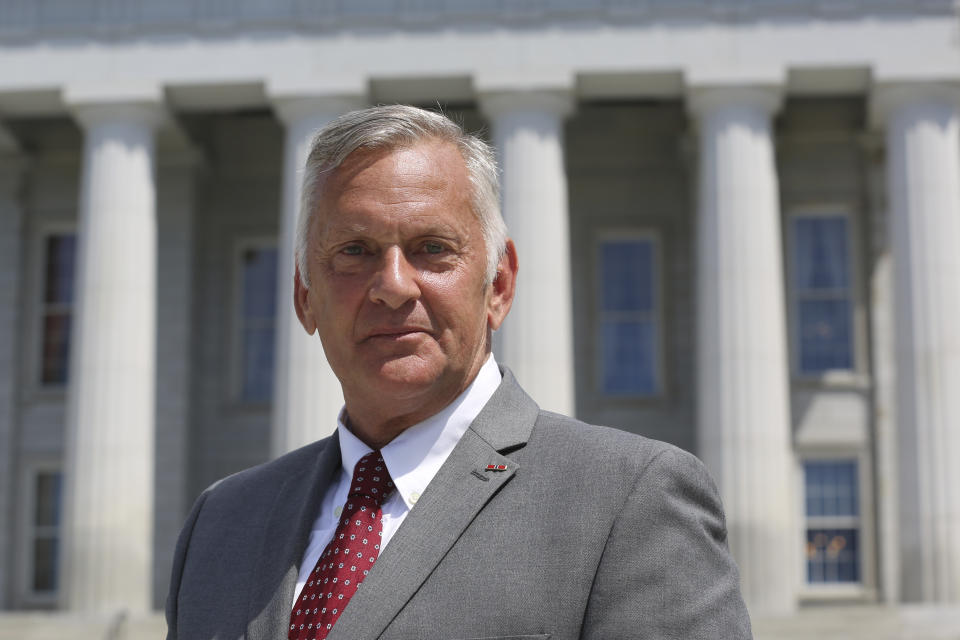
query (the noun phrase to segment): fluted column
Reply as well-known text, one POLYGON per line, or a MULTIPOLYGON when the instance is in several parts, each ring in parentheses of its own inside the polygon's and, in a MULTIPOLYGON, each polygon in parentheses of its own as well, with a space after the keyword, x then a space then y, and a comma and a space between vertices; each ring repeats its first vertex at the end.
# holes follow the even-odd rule
POLYGON ((275 110, 285 126, 285 138, 278 266, 276 344, 271 453, 276 456, 328 435, 335 429, 337 414, 343 403, 341 387, 326 360, 318 334, 307 335, 297 318, 293 304, 293 284, 295 260, 295 239, 302 190, 303 170, 313 136, 317 130, 341 114, 364 106, 358 98, 281 98, 275 101, 275 110))
POLYGON ((142 612, 151 608, 156 335, 156 244, 154 131, 160 112, 153 106, 85 106, 76 112, 85 132, 79 217, 77 290, 67 407, 66 490, 62 566, 64 608, 91 613, 142 612))
POLYGON ((699 128, 699 175, 697 297, 697 406, 698 452, 718 482, 726 510, 730 546, 740 568, 744 595, 753 613, 778 614, 793 609, 800 540, 794 528, 787 357, 778 187, 770 119, 779 104, 779 95, 773 90, 738 88, 695 89, 689 102, 699 128))
POLYGON ((570 93, 549 91, 527 92, 489 92, 481 98, 481 107, 489 119, 502 170, 502 199, 503 215, 519 255, 520 272, 516 295, 511 312, 496 337, 498 356, 515 374, 528 393, 544 408, 570 415, 574 413, 574 375, 568 199, 564 154, 564 119, 573 107, 570 93))
POLYGON ((900 545, 902 573, 902 597, 908 601, 960 603, 960 336, 960 193, 960 89, 942 86, 892 86, 878 90, 875 104, 886 125, 887 183, 894 268, 895 303, 900 511, 900 545))

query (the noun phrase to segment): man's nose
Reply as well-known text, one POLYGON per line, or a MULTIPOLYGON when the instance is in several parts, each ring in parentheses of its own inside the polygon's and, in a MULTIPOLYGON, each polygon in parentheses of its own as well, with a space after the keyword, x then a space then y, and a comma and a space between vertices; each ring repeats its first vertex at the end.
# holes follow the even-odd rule
POLYGON ((417 279, 417 272, 407 259, 402 250, 395 246, 387 249, 383 255, 383 261, 370 289, 370 299, 375 302, 384 304, 393 309, 398 309, 408 301, 419 297, 420 291, 417 279))

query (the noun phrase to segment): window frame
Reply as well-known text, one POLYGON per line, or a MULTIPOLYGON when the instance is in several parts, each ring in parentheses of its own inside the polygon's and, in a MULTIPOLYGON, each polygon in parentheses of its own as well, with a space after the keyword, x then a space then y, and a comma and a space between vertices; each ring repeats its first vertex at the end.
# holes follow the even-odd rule
POLYGON ((663 243, 661 232, 657 229, 645 227, 607 227, 595 230, 592 245, 593 283, 594 287, 592 317, 593 324, 591 339, 593 354, 593 368, 592 383, 593 391, 602 402, 616 404, 647 404, 662 400, 666 394, 665 350, 666 346, 664 318, 665 314, 664 304, 663 243), (655 390, 649 394, 626 393, 609 393, 603 388, 604 368, 602 328, 604 315, 602 308, 602 288, 603 280, 601 256, 602 244, 612 240, 645 240, 650 242, 653 250, 652 281, 655 288, 653 299, 654 308, 651 315, 655 324, 655 335, 654 344, 656 352, 654 366, 655 390))
POLYGON ((784 234, 786 266, 785 270, 789 341, 790 369, 792 378, 803 384, 862 387, 867 384, 865 364, 866 346, 864 342, 866 338, 862 285, 860 229, 859 220, 854 207, 846 203, 824 203, 795 207, 786 214, 784 234), (842 217, 847 221, 847 236, 846 240, 849 276, 848 295, 850 303, 851 351, 851 367, 847 369, 830 369, 819 372, 802 372, 800 356, 801 341, 799 321, 799 292, 796 286, 796 262, 795 223, 799 218, 842 217))
POLYGON ((58 473, 61 477, 61 502, 59 506, 60 516, 59 526, 56 531, 56 537, 62 554, 65 500, 64 471, 61 461, 52 457, 27 459, 23 462, 20 474, 21 482, 18 539, 16 547, 20 550, 16 560, 16 604, 17 608, 36 609, 52 609, 58 606, 62 585, 58 569, 58 588, 48 592, 34 590, 32 584, 35 561, 33 550, 33 544, 38 534, 34 519, 38 496, 36 482, 39 475, 46 473, 58 473))
MULTIPOLYGON (((245 319, 243 314, 244 298, 242 261, 244 253, 251 249, 273 249, 277 251, 277 259, 280 260, 280 249, 277 236, 269 235, 245 236, 234 241, 231 257, 232 273, 232 297, 231 304, 234 311, 229 351, 230 355, 229 394, 231 401, 236 405, 249 408, 269 407, 273 400, 272 396, 262 400, 243 397, 244 372, 244 348, 243 335, 245 327, 245 319)), ((276 342, 279 316, 275 308, 274 323, 274 362, 273 383, 276 383, 276 342)), ((276 288, 273 294, 277 295, 276 288)))
POLYGON ((799 566, 799 597, 802 602, 871 602, 877 600, 876 575, 876 542, 874 528, 875 516, 872 499, 873 491, 871 457, 868 451, 853 449, 811 449, 797 455, 797 500, 799 517, 797 557, 799 566), (809 462, 836 462, 851 461, 856 464, 858 514, 855 527, 846 526, 837 528, 856 528, 858 532, 859 546, 858 554, 859 578, 858 582, 826 583, 812 583, 807 580, 807 561, 805 553, 808 525, 808 517, 806 513, 805 464, 809 462))
MULTIPOLYGON (((72 234, 76 238, 77 246, 74 268, 74 277, 77 278, 80 256, 80 240, 77 223, 61 221, 44 223, 38 229, 33 238, 34 247, 31 263, 30 276, 33 280, 32 295, 30 302, 30 324, 33 330, 33 335, 29 335, 28 360, 26 371, 29 380, 27 387, 35 396, 49 398, 60 398, 64 396, 70 383, 69 360, 66 382, 62 384, 56 383, 46 383, 42 382, 44 337, 43 321, 47 311, 45 292, 47 257, 47 241, 51 236, 72 234)), ((72 322, 77 308, 79 291, 75 289, 73 302, 70 307, 72 322)), ((69 347, 72 351, 73 328, 71 328, 69 347)))

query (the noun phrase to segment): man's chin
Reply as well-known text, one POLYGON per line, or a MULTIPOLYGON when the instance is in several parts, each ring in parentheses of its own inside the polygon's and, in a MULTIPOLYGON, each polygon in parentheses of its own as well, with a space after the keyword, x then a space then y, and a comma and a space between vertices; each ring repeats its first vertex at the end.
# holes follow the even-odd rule
POLYGON ((415 355, 393 358, 382 363, 373 383, 383 391, 396 398, 416 395, 423 390, 434 386, 442 376, 443 368, 436 363, 428 362, 415 355))

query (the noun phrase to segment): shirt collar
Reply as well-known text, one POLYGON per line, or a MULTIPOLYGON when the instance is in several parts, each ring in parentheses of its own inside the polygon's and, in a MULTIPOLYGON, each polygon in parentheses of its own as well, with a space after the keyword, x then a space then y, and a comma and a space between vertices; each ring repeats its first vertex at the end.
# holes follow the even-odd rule
MULTIPOLYGON (((396 487, 408 508, 412 508, 468 428, 495 392, 502 378, 492 353, 469 386, 440 412, 408 428, 381 449, 381 453, 396 487)), ((344 472, 352 475, 356 462, 372 450, 354 435, 345 425, 346 411, 344 407, 339 414, 337 429, 344 472)))

